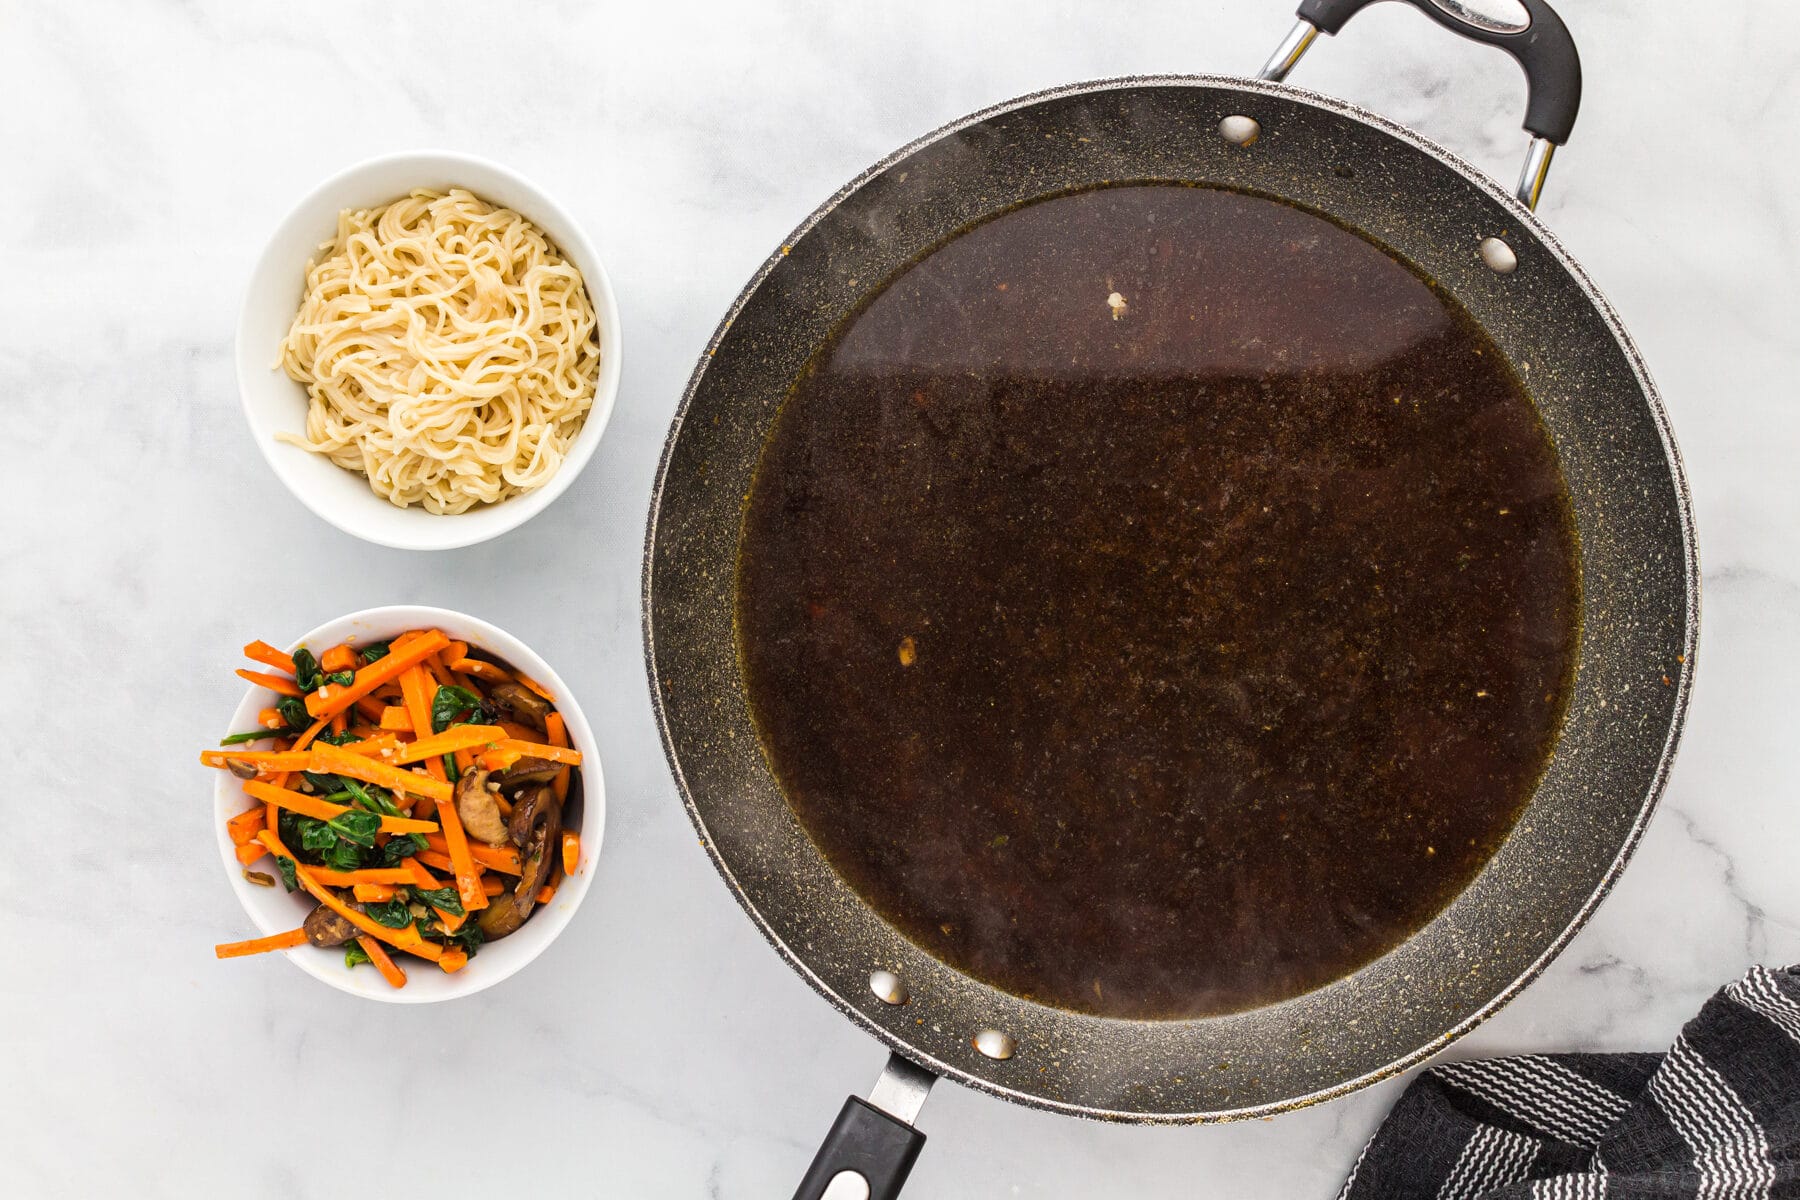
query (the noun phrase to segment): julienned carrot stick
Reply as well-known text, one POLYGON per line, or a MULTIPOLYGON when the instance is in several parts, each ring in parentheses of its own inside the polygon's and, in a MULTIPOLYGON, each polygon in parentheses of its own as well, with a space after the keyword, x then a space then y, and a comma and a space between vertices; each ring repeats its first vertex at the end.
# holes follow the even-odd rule
POLYGON ((432 687, 456 686, 456 680, 445 667, 442 660, 443 656, 441 650, 439 653, 428 657, 422 662, 421 666, 428 674, 432 682, 432 687))
POLYGON ((304 694, 292 680, 278 675, 240 668, 235 671, 237 675, 252 683, 269 689, 285 696, 299 697, 304 694))
MULTIPOLYGON (((414 732, 410 715, 404 706, 381 706, 378 721, 379 728, 385 731, 398 732, 414 732)), ((358 700, 359 705, 363 702, 358 700)))
MULTIPOLYGON (((552 745, 561 748, 569 747, 570 743, 565 721, 560 712, 553 711, 546 716, 546 736, 552 745)), ((553 780, 553 791, 559 803, 566 800, 570 786, 572 768, 564 765, 553 780)))
POLYGON ((381 720, 385 711, 385 707, 380 701, 368 696, 358 698, 352 706, 358 714, 370 724, 379 726, 381 720))
MULTIPOLYGON (((477 865, 515 875, 522 874, 522 861, 516 848, 509 846, 495 846, 477 841, 467 842, 473 858, 477 865)), ((442 832, 424 834, 430 850, 442 855, 448 855, 447 838, 442 832)))
POLYGON ((319 743, 310 750, 311 763, 308 768, 319 772, 340 774, 394 791, 407 792, 437 801, 449 801, 453 795, 453 788, 445 781, 398 768, 381 761, 350 753, 341 748, 319 743))
MULTIPOLYGON (((295 790, 278 787, 254 779, 243 784, 246 793, 257 799, 319 820, 328 821, 349 811, 349 806, 336 804, 295 790)), ((437 825, 431 822, 382 815, 379 819, 381 831, 391 833, 429 833, 437 830, 437 825)))
POLYGON ((468 953, 457 946, 444 950, 438 961, 439 967, 447 973, 453 973, 462 969, 468 962, 468 953))
POLYGON ((257 715, 257 723, 261 728, 271 730, 279 730, 285 728, 286 720, 277 709, 271 708, 260 709, 257 715))
POLYGON ((557 889, 553 884, 547 883, 539 888, 536 898, 535 903, 540 904, 548 904, 553 898, 557 889))
POLYGON ((415 927, 410 925, 403 929, 390 929, 377 923, 359 911, 347 906, 313 876, 313 869, 299 862, 280 840, 275 830, 265 828, 257 837, 270 851, 294 862, 297 881, 313 896, 364 933, 392 945, 405 949, 423 943, 423 939, 415 927))
POLYGON ((266 825, 266 807, 262 804, 258 804, 253 807, 227 820, 228 831, 234 844, 243 845, 253 841, 257 831, 266 825))
POLYGON ((370 884, 387 885, 409 884, 415 882, 414 874, 403 868, 367 868, 349 871, 339 871, 321 867, 308 867, 315 878, 322 884, 341 887, 370 884))
POLYGON ((320 668, 327 674, 345 671, 354 671, 358 663, 356 652, 347 644, 339 643, 328 648, 319 657, 320 668))
POLYGON ((420 738, 400 749, 391 760, 396 765, 437 758, 444 754, 505 739, 505 731, 497 726, 469 724, 454 726, 439 734, 420 738))
POLYGON ((401 750, 401 745, 396 737, 387 732, 380 732, 356 742, 346 743, 341 747, 345 752, 372 758, 383 758, 387 761, 397 761, 387 756, 386 752, 401 750))
POLYGON ((581 766, 581 754, 572 748, 518 740, 507 738, 495 742, 495 748, 503 752, 515 752, 523 756, 534 757, 573 766, 581 766))
POLYGON ((508 886, 496 875, 482 877, 483 891, 490 897, 498 896, 508 886))
POLYGON ((530 690, 546 701, 552 704, 556 704, 556 698, 549 690, 524 673, 515 670, 513 674, 518 683, 530 690))
POLYGON ((463 657, 451 661, 448 665, 451 670, 480 680, 486 683, 495 684, 512 682, 512 677, 507 671, 495 664, 485 660, 463 657))
POLYGON ((353 897, 359 902, 368 903, 380 903, 393 899, 396 890, 392 885, 371 883, 357 883, 352 886, 353 897))
POLYGON ((319 718, 300 735, 291 748, 294 751, 302 751, 307 749, 318 735, 329 723, 329 716, 319 718))
POLYGON ((476 762, 485 770, 492 772, 503 771, 514 765, 523 756, 520 751, 491 748, 483 751, 476 757, 476 762))
POLYGON ((275 668, 290 675, 296 674, 296 664, 290 655, 263 641, 257 640, 246 645, 243 649, 244 656, 252 660, 275 668))
POLYGON ((401 645, 391 645, 390 653, 358 671, 354 682, 346 686, 325 684, 306 698, 308 712, 315 717, 328 716, 353 704, 355 700, 372 692, 383 684, 396 679, 404 672, 447 644, 448 639, 439 631, 433 631, 401 645))
POLYGON ((409 861, 416 859, 425 865, 431 866, 447 872, 454 873, 454 867, 447 854, 442 851, 429 849, 410 856, 409 861))
POLYGON ((371 937, 364 935, 357 938, 358 943, 387 982, 396 989, 404 987, 407 981, 404 971, 396 965, 379 942, 371 937))
POLYGON ((329 727, 332 734, 339 737, 345 732, 348 722, 348 715, 346 711, 341 711, 329 717, 329 727))
POLYGON ((456 660, 467 657, 469 650, 468 644, 460 640, 451 640, 440 654, 441 659, 447 664, 456 660))
MULTIPOLYGON (((404 700, 417 737, 428 737, 432 728, 431 711, 432 684, 423 668, 416 665, 400 675, 400 681, 404 700)), ((441 762, 435 759, 427 759, 424 766, 432 778, 440 781, 448 779, 441 762)))
POLYGON ((215 950, 216 957, 222 959, 251 955, 276 950, 291 948, 305 944, 308 940, 306 930, 302 927, 281 933, 245 941, 216 945, 215 950))
POLYGON ((458 895, 466 912, 487 907, 488 900, 480 885, 469 843, 454 804, 447 800, 438 802, 437 810, 442 832, 454 870, 458 895))
POLYGON ((254 841, 235 846, 234 856, 241 865, 247 866, 261 858, 265 852, 263 848, 254 841))
POLYGON ((577 873, 580 860, 580 839, 577 832, 564 830, 561 837, 561 860, 564 873, 572 875, 577 873))

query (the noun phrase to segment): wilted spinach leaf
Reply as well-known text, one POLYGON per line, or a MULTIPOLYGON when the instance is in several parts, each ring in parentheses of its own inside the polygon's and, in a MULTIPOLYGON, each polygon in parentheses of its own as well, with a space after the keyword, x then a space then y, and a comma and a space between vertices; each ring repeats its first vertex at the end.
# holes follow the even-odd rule
POLYGON ((355 683, 355 672, 347 670, 330 674, 324 677, 324 681, 340 687, 347 687, 355 683))
POLYGON ((316 658, 307 648, 301 647, 292 654, 295 665, 295 684, 304 693, 309 693, 317 689, 322 681, 322 673, 316 658))
POLYGON ((364 963, 368 963, 372 961, 370 957, 356 940, 352 940, 346 944, 345 953, 345 964, 347 968, 353 968, 364 963))
POLYGON ((299 887, 296 872, 296 864, 292 858, 275 854, 274 858, 285 889, 289 892, 295 891, 299 887))
POLYGON ((491 723, 491 716, 481 698, 470 690, 455 686, 440 686, 435 693, 431 707, 431 720, 434 733, 442 732, 451 725, 461 723, 491 723))
POLYGON ((415 887, 410 889, 415 898, 421 902, 442 910, 453 916, 465 915, 456 888, 447 886, 435 889, 426 889, 415 887))
POLYGON ((337 844, 338 836, 325 822, 310 817, 298 816, 295 821, 298 831, 298 840, 301 848, 309 851, 322 852, 330 850, 337 844))
POLYGON ((396 866, 401 861, 426 849, 428 844, 422 836, 417 834, 397 835, 386 843, 381 852, 381 858, 384 865, 389 867, 396 866))
POLYGON ((274 706, 285 722, 289 730, 302 731, 311 724, 312 719, 305 706, 304 701, 296 697, 284 696, 279 698, 274 706))
POLYGON ((360 652, 360 657, 364 663, 372 663, 386 656, 391 651, 388 642, 375 642, 363 647, 360 652))
POLYGON ((327 824, 339 836, 360 846, 372 847, 380 825, 380 816, 375 813, 357 809, 351 809, 331 818, 327 824))
POLYGON ((366 865, 366 858, 372 853, 352 842, 339 839, 323 856, 325 865, 333 870, 352 871, 360 869, 366 865))
POLYGON ((397 898, 384 902, 364 904, 364 911, 367 916, 381 925, 391 928, 405 928, 412 923, 413 917, 404 901, 397 898))

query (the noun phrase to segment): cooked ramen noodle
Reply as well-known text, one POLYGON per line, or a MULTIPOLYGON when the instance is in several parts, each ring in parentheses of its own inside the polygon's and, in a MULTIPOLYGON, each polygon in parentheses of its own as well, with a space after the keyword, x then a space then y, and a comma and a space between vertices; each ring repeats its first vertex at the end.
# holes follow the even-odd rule
POLYGON ((280 364, 310 395, 305 435, 276 435, 366 476, 373 490, 396 505, 449 515, 539 488, 557 472, 593 404, 601 352, 596 317, 579 271, 529 220, 457 188, 444 193, 422 189, 380 208, 341 212, 336 235, 308 265, 303 300, 281 349, 280 364))

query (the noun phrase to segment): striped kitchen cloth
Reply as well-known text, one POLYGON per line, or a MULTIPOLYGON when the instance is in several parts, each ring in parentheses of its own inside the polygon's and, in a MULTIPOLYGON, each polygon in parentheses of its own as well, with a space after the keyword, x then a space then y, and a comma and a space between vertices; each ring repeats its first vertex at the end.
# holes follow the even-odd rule
POLYGON ((1800 966, 1778 971, 1757 967, 1713 996, 1665 1054, 1559 1054, 1449 1063, 1427 1069, 1411 1084, 1357 1160, 1338 1200, 1646 1200, 1800 1198, 1800 966))

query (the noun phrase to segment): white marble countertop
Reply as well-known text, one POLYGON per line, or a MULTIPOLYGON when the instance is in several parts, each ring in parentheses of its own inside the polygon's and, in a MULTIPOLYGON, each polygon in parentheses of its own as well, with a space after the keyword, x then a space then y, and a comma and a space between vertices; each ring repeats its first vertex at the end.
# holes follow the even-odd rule
MULTIPOLYGON (((785 1197, 847 1092, 867 1089, 885 1056, 768 950, 695 844, 658 747, 641 670, 637 572, 649 486, 664 431, 695 357, 744 278, 814 205, 886 151, 968 110, 1065 80, 1144 72, 1253 70, 1290 23, 1288 0, 789 2, 405 6, 0 2, 0 416, 13 439, 0 532, 0 695, 17 766, 0 808, 13 837, 0 878, 0 1194, 379 1196, 399 1166, 421 1194, 785 1197), (572 926, 539 963, 475 999, 426 1009, 372 1005, 325 988, 275 957, 218 964, 212 943, 250 934, 212 848, 210 782, 193 757, 236 703, 233 650, 253 635, 285 640, 342 611, 405 600, 459 607, 503 624, 555 661, 597 726, 612 807, 598 882, 572 926), (547 185, 588 226, 618 287, 628 343, 623 389, 609 434, 582 478, 543 517, 495 543, 431 557, 353 542, 312 517, 271 477, 240 419, 231 363, 234 316, 250 263, 283 211, 322 176, 367 156, 423 145, 497 157, 547 185), (508 1105, 507 1129, 471 1129, 453 1114, 472 1095, 508 1105), (511 1129, 539 1122, 550 1132, 529 1160, 511 1129)), ((1662 386, 1692 479, 1705 569, 1705 627, 1691 721, 1667 799, 1618 889, 1546 976, 1452 1053, 1663 1047, 1707 993, 1750 963, 1800 959, 1800 469, 1800 340, 1799 54, 1779 6, 1731 0, 1700 6, 1561 0, 1589 69, 1582 126, 1552 175, 1543 214, 1616 303, 1662 386)), ((923 1197, 1327 1197, 1401 1085, 1397 1081, 1272 1122, 1189 1129, 1114 1127, 1039 1114, 946 1084, 924 1109, 928 1145, 908 1194, 923 1197)), ((1420 128, 1510 181, 1523 146, 1516 68, 1385 5, 1308 59, 1296 81, 1350 97, 1420 128)))

